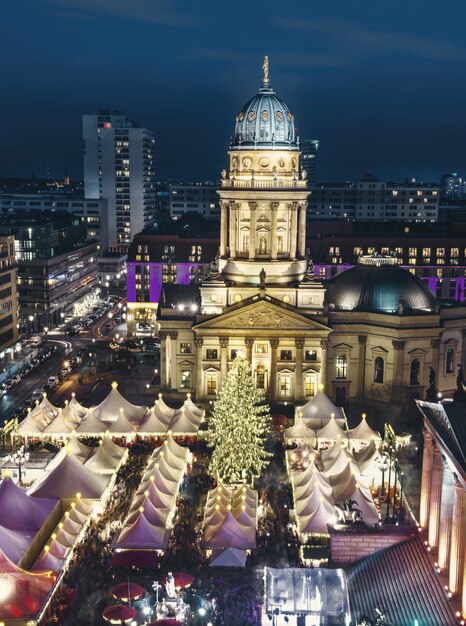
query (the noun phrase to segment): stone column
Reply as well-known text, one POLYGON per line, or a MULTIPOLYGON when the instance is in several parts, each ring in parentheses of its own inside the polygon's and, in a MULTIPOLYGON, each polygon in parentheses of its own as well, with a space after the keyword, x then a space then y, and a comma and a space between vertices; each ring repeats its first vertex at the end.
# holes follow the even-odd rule
POLYGON ((293 202, 290 206, 290 257, 292 260, 296 259, 297 235, 297 203, 293 202))
POLYGON ((279 343, 279 339, 270 339, 271 353, 271 366, 269 386, 269 392, 270 400, 275 401, 277 393, 277 350, 279 343))
POLYGON ((463 582, 462 593, 462 603, 461 614, 463 619, 466 619, 466 553, 465 551, 464 560, 463 582))
POLYGON ((303 350, 305 341, 302 339, 295 339, 296 354, 295 367, 295 399, 298 401, 302 399, 303 395, 303 350))
POLYGON ((277 223, 277 213, 279 205, 279 202, 271 202, 270 206, 271 210, 271 259, 276 261, 278 254, 278 246, 277 223))
POLYGON ((177 364, 176 353, 177 355, 176 346, 176 341, 178 336, 178 332, 174 331, 169 331, 170 343, 170 389, 177 389, 177 364))
POLYGON ((299 214, 298 237, 298 258, 305 258, 306 227, 306 203, 299 203, 299 214))
POLYGON ((367 335, 359 335, 358 338, 359 347, 358 364, 358 378, 357 393, 360 398, 364 398, 365 392, 365 373, 366 355, 366 351, 367 335))
POLYGON ((256 216, 257 205, 256 201, 249 202, 250 218, 250 230, 249 253, 249 259, 251 260, 255 259, 256 253, 256 222, 257 214, 256 216))
POLYGON ((432 367, 435 371, 437 378, 437 383, 438 385, 439 377, 439 352, 440 340, 438 339, 433 339, 435 340, 431 340, 432 356, 432 367))
POLYGON ((393 379, 393 382, 401 384, 403 379, 403 351, 405 347, 406 341, 392 340, 392 344, 394 351, 393 379))
POLYGON ((431 483, 433 459, 434 454, 432 437, 428 431, 424 430, 423 433, 424 439, 423 460, 421 482, 420 507, 420 526, 423 528, 427 527, 429 516, 429 504, 431 487, 431 483))
POLYGON ((466 533, 466 493, 461 483, 457 480, 455 488, 455 495, 453 511, 452 529, 450 558, 449 575, 449 590, 453 593, 459 593, 462 589, 461 583, 464 571, 465 557, 466 533))
POLYGON ((320 384, 323 385, 325 391, 326 391, 327 381, 327 364, 328 354, 329 340, 321 340, 320 344, 321 346, 321 363, 320 380, 320 384))
POLYGON ((252 350, 254 342, 254 339, 248 338, 245 339, 246 351, 246 360, 250 363, 252 364, 252 350))
POLYGON ((204 395, 203 392, 204 387, 203 384, 203 351, 202 349, 204 341, 202 337, 199 337, 194 340, 196 350, 195 373, 195 387, 196 400, 199 400, 204 395))
POLYGON ((440 522, 438 550, 438 561, 439 567, 443 570, 448 569, 451 545, 452 520, 455 488, 455 479, 453 473, 447 463, 444 461, 441 501, 440 522))
POLYGON ((230 214, 229 237, 229 255, 232 259, 236 258, 236 215, 237 209, 235 203, 231 202, 229 210, 230 214))
POLYGON ((228 230, 227 225, 228 219, 227 210, 228 204, 222 200, 220 203, 221 218, 220 231, 220 255, 222 258, 226 257, 227 251, 227 234, 228 230))
POLYGON ((436 447, 434 451, 433 459, 431 485, 430 496, 429 516, 428 539, 429 545, 432 547, 438 547, 439 531, 440 515, 441 495, 443 475, 443 462, 440 450, 436 447))
POLYGON ((220 348, 220 383, 219 387, 222 387, 227 375, 228 369, 228 347, 229 341, 228 337, 223 336, 219 338, 220 348))
POLYGON ((163 331, 159 331, 159 336, 161 344, 160 351, 160 373, 161 389, 168 389, 169 373, 169 365, 167 361, 168 357, 167 352, 167 341, 168 333, 163 331))

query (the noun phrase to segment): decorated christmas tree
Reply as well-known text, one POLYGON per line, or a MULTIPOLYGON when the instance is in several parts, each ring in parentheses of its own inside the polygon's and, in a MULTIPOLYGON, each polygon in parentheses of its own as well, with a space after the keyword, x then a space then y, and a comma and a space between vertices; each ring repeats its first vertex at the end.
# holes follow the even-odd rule
POLYGON ((269 430, 270 415, 268 406, 263 404, 263 396, 253 383, 250 363, 240 354, 236 357, 214 404, 212 416, 209 422, 209 444, 214 448, 210 465, 211 474, 220 477, 227 483, 239 483, 243 477, 252 480, 260 475, 269 462, 269 454, 264 450, 265 439, 269 430))

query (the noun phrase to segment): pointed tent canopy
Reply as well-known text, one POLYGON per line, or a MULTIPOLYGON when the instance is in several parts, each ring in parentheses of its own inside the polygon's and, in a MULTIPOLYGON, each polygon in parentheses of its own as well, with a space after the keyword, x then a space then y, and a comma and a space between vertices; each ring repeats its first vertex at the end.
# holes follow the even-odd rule
POLYGON ((192 414, 188 408, 183 407, 182 409, 176 412, 170 425, 170 430, 175 434, 185 434, 183 435, 195 434, 198 432, 201 421, 201 418, 192 414))
POLYGON ((27 493, 13 481, 11 477, 7 476, 0 482, 0 525, 10 529, 25 531, 37 531, 43 524, 51 512, 57 504, 58 500, 54 498, 34 498, 27 493))
MULTIPOLYGON (((315 463, 312 460, 305 469, 301 471, 291 471, 291 478, 294 488, 307 484, 310 479, 315 475, 322 477, 322 475, 319 471, 315 463)), ((322 481, 327 482, 327 481, 324 477, 322 481)))
POLYGON ((55 556, 48 551, 44 550, 34 564, 32 568, 34 570, 51 570, 58 571, 63 567, 64 563, 64 559, 59 557, 55 556))
POLYGON ((348 463, 344 470, 340 473, 333 476, 329 477, 330 483, 332 486, 334 499, 336 503, 341 503, 349 499, 354 492, 358 485, 367 489, 368 487, 363 478, 358 474, 353 473, 352 469, 349 463, 348 463))
POLYGON ((113 442, 111 436, 106 432, 102 441, 102 446, 108 454, 114 458, 120 459, 127 454, 127 447, 120 446, 113 442))
POLYGON ((92 446, 88 446, 81 442, 77 437, 75 432, 73 432, 65 445, 68 451, 72 452, 72 454, 84 460, 89 458, 93 454, 95 450, 92 446))
POLYGON ((218 527, 207 527, 205 533, 205 539, 204 544, 206 548, 231 548, 250 549, 255 548, 256 542, 256 532, 254 524, 247 526, 237 521, 230 510, 228 511, 223 522, 218 527))
POLYGON ((336 406, 324 392, 325 391, 321 390, 303 406, 296 409, 298 415, 301 411, 305 420, 315 420, 310 424, 313 429, 321 427, 321 422, 325 423, 333 414, 341 426, 345 420, 345 415, 342 408, 336 406))
POLYGON ((169 422, 164 422, 159 416, 156 412, 155 407, 152 407, 147 414, 144 422, 139 426, 138 430, 138 434, 164 435, 167 431, 169 422))
POLYGON ((357 484, 353 492, 348 499, 352 500, 354 502, 353 507, 361 512, 364 522, 368 524, 378 524, 380 521, 380 517, 371 495, 370 490, 361 485, 357 484))
POLYGON ((156 508, 151 502, 148 496, 140 505, 140 506, 129 514, 125 521, 125 525, 128 526, 135 522, 141 513, 153 526, 166 527, 167 518, 169 513, 168 509, 164 509, 156 508))
POLYGON ((35 531, 22 531, 7 529, 0 525, 0 549, 12 562, 17 564, 21 559, 30 545, 33 538, 36 533, 35 531))
POLYGON ((43 398, 39 405, 43 412, 47 414, 52 418, 57 416, 60 411, 60 408, 55 406, 48 400, 47 395, 44 391, 43 398))
POLYGON ((50 423, 43 431, 45 433, 57 434, 61 434, 70 433, 76 428, 77 424, 70 421, 70 416, 65 413, 66 409, 63 409, 50 423))
POLYGON ((108 430, 108 425, 104 422, 99 420, 91 408, 79 426, 77 427, 76 432, 82 434, 87 434, 91 435, 102 434, 108 430))
POLYGON ((131 433, 135 428, 135 423, 130 421, 126 415, 124 409, 120 407, 119 412, 117 419, 110 424, 107 430, 112 433, 131 433))
POLYGON ((209 567, 245 567, 247 556, 245 550, 234 548, 227 548, 227 549, 220 551, 214 553, 211 558, 209 563, 209 567))
POLYGON ((118 384, 113 381, 111 390, 105 399, 98 405, 93 408, 93 413, 96 419, 106 424, 110 424, 117 421, 122 407, 129 421, 133 424, 139 424, 143 419, 147 411, 147 407, 140 406, 132 404, 121 395, 117 388, 118 384))
POLYGON ((168 542, 169 531, 165 527, 159 526, 155 526, 149 522, 142 512, 140 513, 135 521, 131 524, 123 528, 116 542, 116 548, 141 548, 164 549, 168 542))
POLYGON ((334 524, 337 520, 334 508, 325 498, 321 497, 316 507, 313 512, 307 515, 301 515, 297 516, 297 524, 299 533, 303 534, 320 533, 328 533, 328 525, 334 524))
POLYGON ((84 466, 96 473, 113 473, 120 463, 120 459, 111 456, 106 450, 102 444, 95 448, 95 452, 89 459, 85 461, 84 466))
POLYGON ((312 429, 308 427, 303 418, 300 412, 295 419, 295 424, 284 431, 285 442, 288 442, 290 440, 303 440, 307 442, 316 438, 316 433, 312 429))
POLYGON ((173 498, 173 494, 167 494, 163 492, 156 486, 155 482, 150 481, 148 485, 140 491, 136 492, 136 498, 134 501, 134 506, 139 508, 141 499, 145 498, 147 493, 149 498, 151 502, 155 507, 164 508, 169 508, 173 498))
POLYGON ((31 411, 29 411, 26 417, 19 425, 19 433, 23 435, 36 434, 41 434, 54 418, 43 411, 37 402, 35 406, 31 411))
POLYGON ((348 431, 348 435, 350 439, 364 440, 367 441, 377 440, 381 440, 380 434, 376 431, 371 428, 367 422, 365 414, 363 414, 360 422, 357 427, 348 431))
POLYGON ((311 492, 301 499, 295 501, 297 515, 308 515, 318 508, 320 502, 322 498, 327 502, 333 506, 333 493, 325 493, 320 487, 317 482, 311 492))
POLYGON ((18 567, 8 559, 0 549, 0 569, 2 581, 2 601, 0 605, 0 620, 34 619, 45 601, 55 581, 52 571, 34 572, 29 572, 18 567))
POLYGON ((201 419, 205 416, 205 411, 197 407, 194 403, 191 398, 191 393, 187 393, 187 398, 184 403, 183 407, 188 409, 191 413, 201 419))
POLYGON ((82 465, 73 455, 68 453, 54 469, 35 482, 33 486, 29 489, 28 493, 36 497, 74 498, 78 492, 82 498, 96 499, 100 498, 108 482, 108 477, 98 475, 93 472, 82 465))
POLYGON ((338 437, 342 438, 346 437, 346 432, 338 423, 335 417, 331 417, 323 428, 317 430, 317 439, 337 439, 338 437))
POLYGON ((69 406, 73 413, 75 413, 78 417, 83 418, 89 409, 85 407, 77 400, 74 392, 73 391, 72 396, 72 397, 69 403, 69 406))
POLYGON ((156 416, 164 423, 168 426, 173 419, 176 410, 168 406, 164 401, 161 393, 159 393, 158 397, 153 406, 153 410, 156 416))

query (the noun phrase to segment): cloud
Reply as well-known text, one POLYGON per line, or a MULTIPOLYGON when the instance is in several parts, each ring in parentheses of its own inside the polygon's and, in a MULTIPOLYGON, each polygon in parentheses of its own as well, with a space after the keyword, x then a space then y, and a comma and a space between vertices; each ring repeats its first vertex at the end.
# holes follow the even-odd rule
POLYGON ((92 15, 104 14, 142 22, 171 26, 192 26, 198 24, 200 19, 182 11, 173 10, 165 0, 41 0, 43 3, 60 7, 60 15, 69 20, 85 19, 85 14, 92 15), (81 12, 85 12, 84 17, 81 12))
POLYGON ((277 24, 288 29, 325 35, 335 38, 339 45, 343 43, 351 44, 351 50, 357 54, 365 53, 369 54, 375 50, 384 50, 394 52, 408 53, 421 58, 440 61, 459 62, 466 60, 466 49, 448 42, 431 38, 408 34, 365 29, 350 21, 306 20, 282 17, 276 19, 277 24))

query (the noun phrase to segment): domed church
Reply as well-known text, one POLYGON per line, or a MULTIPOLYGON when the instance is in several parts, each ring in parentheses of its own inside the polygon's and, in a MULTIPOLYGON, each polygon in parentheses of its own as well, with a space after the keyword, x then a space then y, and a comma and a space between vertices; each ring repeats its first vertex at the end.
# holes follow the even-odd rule
POLYGON ((208 278, 199 286, 165 285, 158 313, 161 343, 161 385, 166 390, 194 392, 197 400, 213 399, 220 388, 232 361, 240 350, 251 363, 256 386, 264 390, 270 401, 286 402, 303 401, 316 394, 321 384, 339 406, 352 399, 370 398, 392 403, 402 389, 412 397, 424 398, 428 387, 440 392, 451 392, 456 388, 457 374, 466 354, 465 307, 441 308, 425 284, 412 274, 400 268, 395 258, 378 256, 361 258, 357 266, 338 275, 326 287, 316 278, 306 241, 306 221, 308 189, 292 112, 271 87, 266 56, 262 83, 256 95, 245 104, 237 115, 234 134, 229 151, 229 167, 222 172, 220 195, 220 247, 217 257, 212 260, 208 278))

